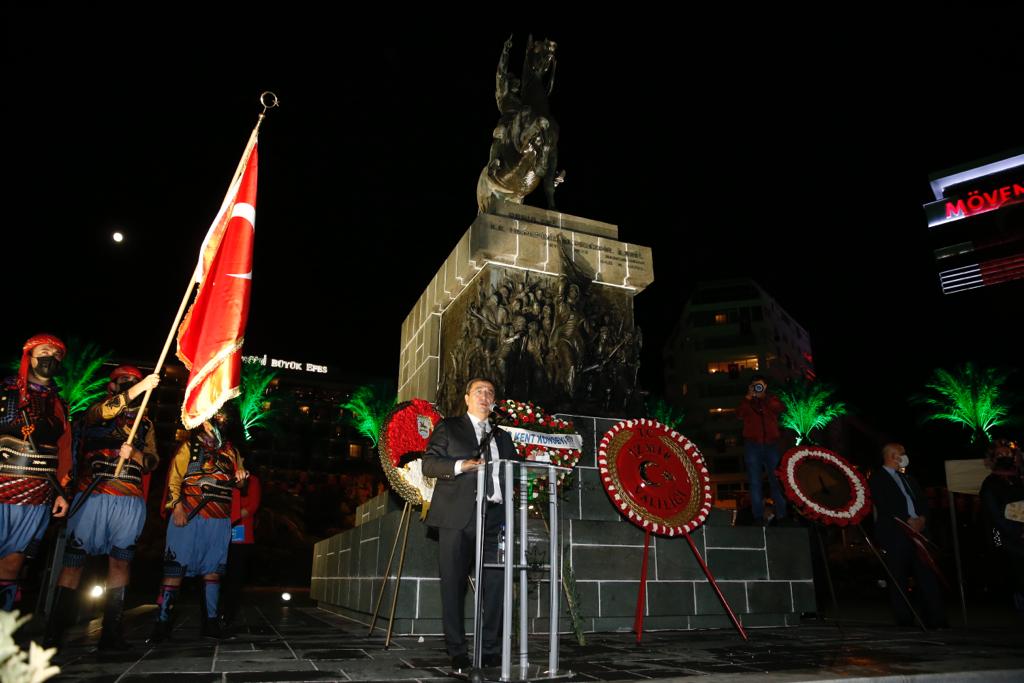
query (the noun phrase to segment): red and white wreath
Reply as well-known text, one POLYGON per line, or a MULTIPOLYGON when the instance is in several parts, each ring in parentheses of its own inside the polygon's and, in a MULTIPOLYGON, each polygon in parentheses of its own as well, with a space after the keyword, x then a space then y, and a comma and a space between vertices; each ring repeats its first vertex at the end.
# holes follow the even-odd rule
MULTIPOLYGON (((581 456, 582 438, 576 431, 572 421, 549 415, 542 408, 531 403, 506 399, 496 405, 495 410, 501 417, 499 426, 511 435, 519 456, 526 460, 551 464, 571 469, 576 465, 581 456)), ((531 497, 536 497, 540 487, 531 486, 531 497)), ((559 473, 559 486, 563 485, 567 473, 559 473)))
POLYGON ((871 497, 866 480, 862 474, 839 454, 819 446, 800 446, 789 450, 783 456, 777 472, 786 496, 807 518, 825 523, 843 526, 858 524, 871 510, 871 497))
POLYGON ((433 430, 442 418, 431 403, 422 399, 415 398, 398 404, 387 417, 381 427, 378 448, 383 469, 392 487, 406 500, 415 505, 421 505, 430 501, 434 490, 435 479, 422 475, 422 456, 433 430))
POLYGON ((685 535, 699 527, 707 518, 713 505, 709 472, 697 447, 683 435, 656 420, 642 418, 618 423, 605 434, 598 447, 598 468, 606 491, 613 503, 634 524, 651 532, 669 536, 685 535))

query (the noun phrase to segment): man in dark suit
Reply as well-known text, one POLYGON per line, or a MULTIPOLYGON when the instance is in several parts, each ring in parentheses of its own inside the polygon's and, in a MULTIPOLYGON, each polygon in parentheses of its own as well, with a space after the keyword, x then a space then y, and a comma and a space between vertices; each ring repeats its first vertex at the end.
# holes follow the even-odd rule
MULTIPOLYGON (((874 505, 875 517, 875 536, 885 555, 885 560, 897 583, 908 597, 912 595, 909 590, 909 576, 914 574, 920 615, 928 628, 941 628, 947 625, 943 601, 936 575, 917 555, 913 541, 896 519, 903 521, 912 529, 921 534, 925 533, 928 510, 927 498, 915 479, 903 473, 909 463, 904 446, 898 443, 889 443, 882 448, 883 466, 872 473, 868 481, 874 505)), ((899 626, 911 626, 915 624, 912 613, 900 595, 896 585, 889 585, 889 598, 899 626)))
MULTIPOLYGON (((487 420, 495 401, 494 384, 488 380, 476 377, 467 384, 464 398, 467 408, 465 415, 443 419, 434 430, 423 458, 423 474, 437 479, 426 521, 428 525, 439 528, 439 561, 443 624, 447 650, 452 659, 452 667, 457 670, 468 669, 470 662, 465 634, 464 609, 468 575, 475 567, 476 506, 477 471, 488 460, 513 457, 515 450, 510 434, 500 429, 493 429, 487 420)), ((500 663, 500 643, 503 583, 501 569, 484 570, 482 593, 483 607, 482 642, 475 645, 481 648, 483 666, 494 666, 500 663)), ((496 562, 498 537, 504 520, 505 492, 498 479, 498 468, 493 466, 487 479, 486 520, 484 539, 484 557, 487 562, 496 562)))

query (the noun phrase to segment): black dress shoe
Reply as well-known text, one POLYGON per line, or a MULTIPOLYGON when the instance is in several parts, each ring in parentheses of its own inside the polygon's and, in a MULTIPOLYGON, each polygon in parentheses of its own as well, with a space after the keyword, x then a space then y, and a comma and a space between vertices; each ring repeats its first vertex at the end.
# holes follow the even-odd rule
POLYGON ((148 645, 156 645, 167 640, 171 639, 172 626, 169 621, 163 622, 157 621, 154 625, 152 632, 145 642, 148 645))
POLYGON ((453 670, 458 671, 467 670, 471 668, 471 661, 468 654, 462 654, 451 657, 451 666, 453 670))
POLYGON ((495 654, 484 654, 482 658, 482 667, 497 667, 501 666, 501 653, 495 654))
POLYGON ((132 645, 124 639, 123 635, 117 630, 104 628, 97 644, 97 650, 121 652, 133 649, 132 645))

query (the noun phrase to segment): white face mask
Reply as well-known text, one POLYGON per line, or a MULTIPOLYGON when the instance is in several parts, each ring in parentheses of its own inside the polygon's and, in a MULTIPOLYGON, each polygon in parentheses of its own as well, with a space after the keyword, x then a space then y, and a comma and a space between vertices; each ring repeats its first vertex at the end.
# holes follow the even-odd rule
POLYGON ((900 457, 898 464, 899 469, 904 469, 908 467, 910 462, 909 456, 904 453, 900 457))

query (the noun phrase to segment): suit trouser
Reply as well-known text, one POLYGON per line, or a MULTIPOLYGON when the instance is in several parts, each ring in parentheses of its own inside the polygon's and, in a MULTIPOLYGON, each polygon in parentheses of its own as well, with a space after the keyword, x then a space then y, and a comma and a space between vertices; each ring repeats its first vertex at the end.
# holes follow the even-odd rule
MULTIPOLYGON (((937 577, 926 565, 917 558, 915 550, 908 538, 888 538, 881 544, 886 554, 886 561, 898 584, 907 592, 910 576, 914 575, 916 590, 908 595, 916 604, 920 615, 928 627, 944 626, 946 622, 945 609, 941 590, 937 577)), ((910 627, 915 624, 914 618, 895 585, 889 585, 888 590, 890 603, 898 624, 910 627)))
MULTIPOLYGON (((464 615, 468 577, 475 569, 475 506, 474 518, 465 529, 439 528, 439 557, 443 626, 448 654, 454 657, 468 653, 464 615)), ((482 643, 477 645, 485 655, 500 654, 500 639, 503 603, 503 572, 499 569, 485 569, 481 598, 483 602, 483 620, 482 643)), ((484 545, 484 557, 486 562, 496 562, 498 536, 504 520, 504 506, 487 503, 484 545)))

